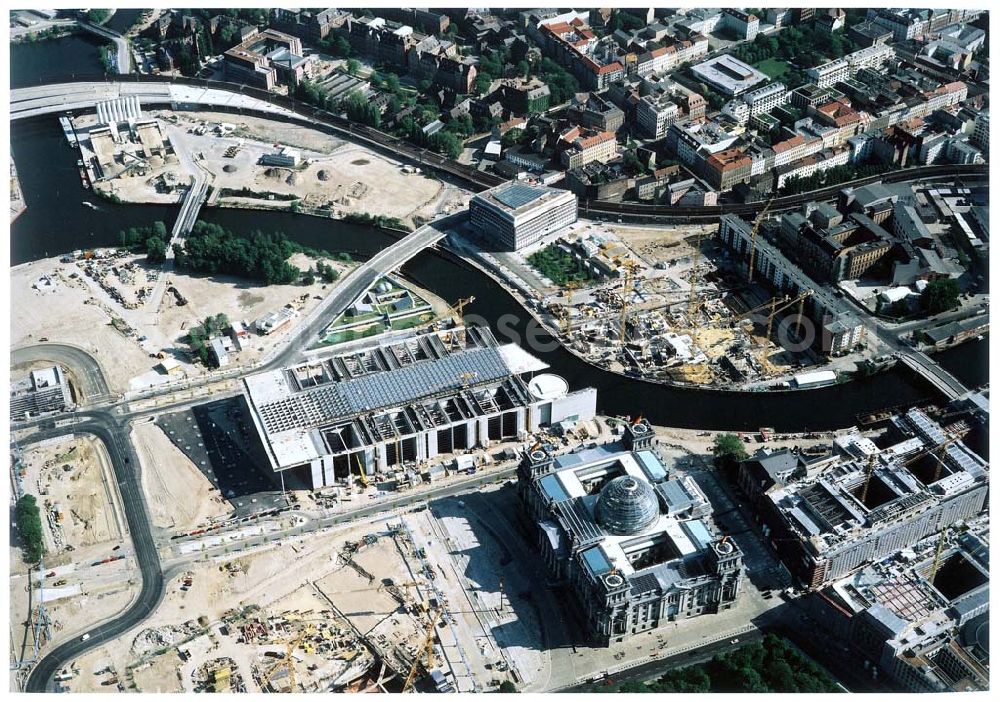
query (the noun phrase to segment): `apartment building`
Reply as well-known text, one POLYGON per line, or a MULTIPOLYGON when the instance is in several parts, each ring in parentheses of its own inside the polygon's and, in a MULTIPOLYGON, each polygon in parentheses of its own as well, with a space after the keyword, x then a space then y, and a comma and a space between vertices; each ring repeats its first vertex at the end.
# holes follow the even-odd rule
POLYGON ((745 93, 740 98, 749 106, 749 117, 753 118, 759 114, 769 112, 776 107, 788 102, 788 92, 785 85, 779 81, 745 93))
POLYGON ((720 26, 724 29, 735 35, 738 39, 746 41, 753 41, 759 32, 759 19, 756 15, 733 8, 727 8, 723 10, 720 22, 720 26))
POLYGON ((635 108, 636 120, 640 131, 644 136, 655 139, 660 139, 665 137, 670 127, 678 117, 679 109, 676 103, 668 95, 646 95, 639 100, 635 108))
POLYGON ((567 145, 560 154, 561 163, 567 168, 575 168, 594 162, 606 163, 618 155, 618 146, 615 132, 605 131, 584 130, 579 127, 574 127, 560 136, 560 141, 567 145))
POLYGON ((806 72, 807 78, 820 88, 832 86, 838 82, 847 79, 850 75, 850 67, 847 61, 843 59, 837 59, 813 68, 808 69, 806 72))

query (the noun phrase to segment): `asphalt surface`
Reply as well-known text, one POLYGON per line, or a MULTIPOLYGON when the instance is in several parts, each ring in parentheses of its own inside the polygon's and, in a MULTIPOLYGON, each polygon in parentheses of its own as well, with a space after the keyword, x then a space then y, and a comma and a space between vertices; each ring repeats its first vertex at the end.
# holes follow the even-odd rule
POLYGON ((94 403, 113 398, 99 362, 90 354, 79 347, 56 343, 42 343, 35 345, 14 349, 11 353, 11 366, 32 363, 40 361, 50 361, 70 368, 80 384, 86 403, 94 403))
MULTIPOLYGON (((147 618, 158 606, 164 594, 164 580, 158 553, 151 533, 141 481, 139 460, 129 440, 127 426, 107 411, 93 411, 85 413, 87 420, 73 426, 72 431, 77 434, 88 433, 102 441, 106 447, 112 464, 142 581, 141 589, 135 601, 123 614, 90 630, 88 638, 75 638, 59 645, 40 660, 32 670, 25 684, 25 692, 46 692, 53 677, 59 670, 88 650, 116 638, 147 618)), ((23 443, 28 444, 65 434, 66 428, 55 428, 35 433, 23 443)))

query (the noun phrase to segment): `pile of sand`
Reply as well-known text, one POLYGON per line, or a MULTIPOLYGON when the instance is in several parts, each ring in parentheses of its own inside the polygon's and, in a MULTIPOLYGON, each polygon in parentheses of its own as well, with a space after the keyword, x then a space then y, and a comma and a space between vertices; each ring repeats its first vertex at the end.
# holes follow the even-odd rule
POLYGON ((237 171, 238 170, 236 166, 232 164, 226 164, 223 168, 224 172, 229 173, 233 173, 237 171))

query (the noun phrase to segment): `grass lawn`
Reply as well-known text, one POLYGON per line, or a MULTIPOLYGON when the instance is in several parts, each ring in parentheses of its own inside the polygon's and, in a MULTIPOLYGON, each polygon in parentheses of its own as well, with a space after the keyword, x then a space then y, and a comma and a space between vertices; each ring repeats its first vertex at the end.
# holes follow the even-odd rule
POLYGON ((773 58, 769 58, 754 64, 754 67, 767 75, 771 80, 777 80, 789 70, 788 63, 780 59, 773 58))

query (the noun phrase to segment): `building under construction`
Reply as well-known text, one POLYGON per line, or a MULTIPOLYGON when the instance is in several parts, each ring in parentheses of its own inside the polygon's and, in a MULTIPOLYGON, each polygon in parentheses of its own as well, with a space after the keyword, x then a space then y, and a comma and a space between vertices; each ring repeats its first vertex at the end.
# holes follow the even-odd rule
POLYGON ((518 491, 530 519, 537 525, 537 546, 552 576, 575 593, 594 639, 604 646, 673 621, 727 609, 736 601, 742 585, 743 561, 741 549, 727 537, 719 538, 702 519, 712 511, 707 499, 691 478, 672 479, 652 444, 653 431, 646 422, 627 425, 623 442, 556 456, 541 446, 527 450, 518 471, 518 491))
POLYGON ((593 418, 596 411, 596 391, 592 388, 571 392, 563 379, 550 374, 533 375, 548 365, 513 344, 500 345, 486 327, 457 327, 324 357, 289 368, 250 375, 242 380, 250 413, 273 470, 284 480, 285 471, 295 471, 313 489, 341 484, 353 475, 372 475, 439 462, 448 455, 506 440, 522 440, 541 426, 593 418))
POLYGON ((961 520, 973 519, 983 511, 988 491, 988 464, 918 408, 892 419, 892 431, 900 440, 882 450, 870 440, 860 440, 841 446, 845 458, 821 472, 775 486, 763 495, 760 506, 764 530, 790 570, 806 585, 816 589, 848 575, 864 565, 880 561, 961 520))
POLYGON ((955 529, 954 535, 942 530, 940 536, 930 536, 913 549, 906 549, 896 557, 867 567, 824 588, 811 602, 826 625, 829 635, 849 644, 873 678, 887 678, 902 690, 914 692, 957 692, 989 689, 989 653, 988 630, 989 606, 989 550, 981 535, 989 530, 985 521, 970 528, 955 529))

